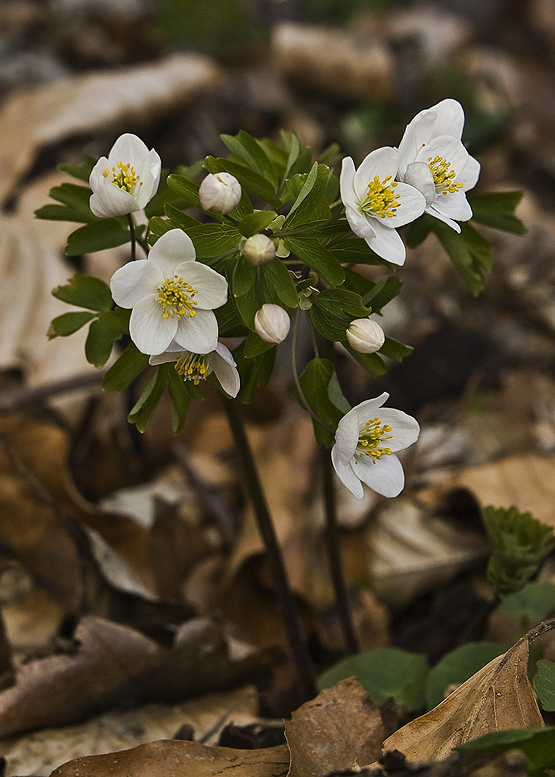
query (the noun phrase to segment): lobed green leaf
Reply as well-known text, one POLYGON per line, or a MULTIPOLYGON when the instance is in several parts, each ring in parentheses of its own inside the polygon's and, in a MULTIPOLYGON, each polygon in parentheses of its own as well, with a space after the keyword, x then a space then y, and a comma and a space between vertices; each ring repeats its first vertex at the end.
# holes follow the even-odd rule
POLYGON ((56 287, 52 292, 53 296, 69 304, 88 309, 97 312, 104 312, 110 310, 113 304, 110 288, 105 282, 98 278, 82 274, 77 274, 72 277, 66 285, 56 287))

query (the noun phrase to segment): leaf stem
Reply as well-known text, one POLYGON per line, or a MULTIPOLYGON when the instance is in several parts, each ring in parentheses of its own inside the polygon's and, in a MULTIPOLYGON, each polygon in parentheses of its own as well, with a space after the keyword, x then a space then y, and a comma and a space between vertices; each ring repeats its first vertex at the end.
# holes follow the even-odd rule
POLYGON ((330 453, 324 446, 320 446, 321 465, 323 480, 323 493, 325 506, 326 524, 326 541, 328 553, 330 573, 335 594, 337 608, 347 654, 352 655, 359 652, 359 645, 352 618, 348 592, 344 576, 340 553, 338 532, 333 470, 330 453))
POLYGON ((240 455, 248 493, 256 516, 258 527, 266 549, 287 635, 289 646, 297 672, 303 699, 307 700, 313 698, 317 693, 314 680, 314 669, 305 638, 300 627, 295 599, 290 588, 283 558, 263 491, 261 485, 252 453, 246 434, 242 418, 235 400, 222 397, 224 407, 236 445, 240 455))
POLYGON ((136 258, 136 247, 135 226, 134 221, 131 213, 127 213, 127 217, 129 225, 131 241, 131 259, 133 262, 136 258))
POLYGON ((318 417, 318 416, 311 408, 305 396, 299 380, 296 362, 296 349, 298 326, 300 309, 296 310, 293 330, 291 354, 292 358, 292 370, 295 386, 303 407, 318 424, 329 431, 332 435, 335 434, 335 429, 318 417))

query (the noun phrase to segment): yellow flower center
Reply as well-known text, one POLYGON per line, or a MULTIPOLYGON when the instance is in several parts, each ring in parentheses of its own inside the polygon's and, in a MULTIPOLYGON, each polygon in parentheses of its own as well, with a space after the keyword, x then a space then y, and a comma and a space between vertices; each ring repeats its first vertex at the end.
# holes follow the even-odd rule
POLYGON ((359 456, 372 456, 374 462, 379 461, 382 455, 392 455, 392 450, 388 447, 380 447, 380 443, 393 438, 391 426, 386 424, 382 425, 378 417, 368 420, 360 432, 356 451, 359 456))
MULTIPOLYGON (((111 182, 123 190, 132 193, 138 182, 139 187, 143 185, 131 164, 129 163, 124 164, 122 161, 118 161, 117 167, 112 167, 111 172, 111 182)), ((110 178, 110 171, 108 167, 106 167, 103 174, 105 178, 110 178)))
POLYGON ((163 310, 163 318, 176 317, 180 320, 181 316, 193 317, 197 314, 193 306, 198 304, 192 298, 199 291, 194 289, 180 277, 175 274, 172 278, 165 280, 161 286, 157 289, 159 295, 157 299, 163 310))
POLYGON ((392 217, 396 215, 396 209, 401 204, 395 198, 396 196, 394 190, 397 185, 397 181, 392 181, 392 176, 388 176, 381 182, 377 174, 368 186, 368 191, 366 199, 362 204, 363 211, 371 211, 375 215, 383 218, 388 217, 392 217))
POLYGON ((440 192, 444 195, 448 193, 454 193, 463 187, 462 182, 453 182, 456 175, 455 170, 449 170, 451 163, 444 158, 437 156, 434 158, 428 157, 428 165, 432 173, 436 190, 440 192))
POLYGON ((202 380, 206 380, 208 373, 208 369, 206 363, 206 356, 191 353, 189 354, 183 354, 176 360, 175 369, 180 376, 185 380, 189 380, 193 381, 194 385, 198 385, 202 380))

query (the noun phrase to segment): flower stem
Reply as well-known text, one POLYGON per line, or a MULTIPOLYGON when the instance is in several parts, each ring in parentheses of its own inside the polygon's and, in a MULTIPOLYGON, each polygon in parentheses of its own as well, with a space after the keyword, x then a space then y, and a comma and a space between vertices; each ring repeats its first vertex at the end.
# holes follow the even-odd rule
POLYGON ((297 672, 303 698, 307 700, 313 698, 317 693, 314 681, 314 670, 304 635, 300 628, 295 600, 290 588, 282 555, 258 475, 250 446, 245 431, 243 421, 235 401, 227 398, 222 398, 232 433, 240 455, 248 492, 256 516, 258 527, 266 549, 287 635, 289 646, 297 672))
POLYGON ((129 225, 131 241, 131 259, 133 262, 136 258, 136 245, 135 230, 135 226, 133 218, 130 212, 127 216, 129 225))
POLYGON ((359 646, 352 618, 347 587, 345 581, 340 554, 336 511, 335 492, 333 478, 333 470, 329 451, 321 445, 320 447, 326 520, 326 538, 331 576, 336 599, 336 603, 346 648, 349 655, 359 653, 359 646))

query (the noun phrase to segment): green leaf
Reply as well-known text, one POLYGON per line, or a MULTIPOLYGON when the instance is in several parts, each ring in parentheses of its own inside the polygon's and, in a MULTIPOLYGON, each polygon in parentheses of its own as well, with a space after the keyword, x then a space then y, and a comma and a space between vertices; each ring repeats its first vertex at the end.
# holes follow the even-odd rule
POLYGON ((286 237, 284 241, 288 249, 293 252, 296 256, 313 270, 327 283, 331 286, 338 286, 342 284, 345 278, 343 269, 335 257, 332 252, 315 239, 303 237, 286 237))
POLYGON ((262 278, 267 287, 273 290, 281 302, 288 307, 293 308, 297 307, 298 303, 298 297, 296 288, 292 273, 288 270, 281 258, 275 257, 271 262, 265 265, 260 268, 262 278))
POLYGON ((167 179, 167 184, 170 189, 179 195, 187 206, 196 208, 202 210, 198 193, 200 186, 198 182, 190 180, 184 176, 175 174, 170 174, 167 179))
POLYGON ((342 344, 353 357, 372 377, 378 377, 386 373, 388 370, 387 366, 378 354, 379 353, 366 354, 360 353, 351 348, 347 341, 342 343, 342 344))
POLYGON ((343 393, 336 374, 334 373, 328 385, 328 396, 333 405, 344 415, 351 410, 351 405, 345 397, 343 393))
POLYGON ((233 272, 231 286, 232 293, 234 297, 240 297, 246 294, 256 282, 256 269, 245 257, 241 255, 236 260, 233 272))
POLYGON ((241 233, 232 224, 218 223, 213 223, 203 224, 197 223, 196 226, 188 228, 187 233, 193 242, 197 254, 197 258, 206 259, 212 259, 227 253, 236 247, 238 247, 242 237, 241 233))
POLYGON ((535 573, 543 560, 555 546, 555 538, 552 527, 538 521, 528 512, 522 513, 514 506, 508 509, 486 506, 481 508, 481 514, 492 548, 487 570, 489 582, 501 596, 520 590, 535 573))
POLYGON ((130 241, 130 233, 126 219, 122 217, 116 217, 97 220, 77 229, 68 236, 65 253, 70 256, 76 256, 122 245, 130 241))
POLYGON ((396 277, 388 276, 375 284, 372 290, 367 292, 363 297, 363 304, 371 307, 373 312, 378 313, 394 298, 401 292, 402 286, 402 281, 396 277))
POLYGON ((263 303, 258 284, 253 283, 244 295, 238 296, 232 295, 233 302, 240 319, 251 331, 254 331, 254 317, 257 311, 261 308, 263 303))
POLYGON ((51 322, 47 335, 50 340, 58 336, 68 336, 79 330, 83 326, 95 317, 95 313, 84 311, 77 311, 62 314, 54 318, 51 322))
POLYGON ((110 288, 105 282, 98 278, 81 274, 72 277, 66 285, 56 287, 52 292, 53 296, 69 304, 95 311, 96 312, 102 312, 110 310, 113 303, 110 288))
POLYGON ((332 289, 325 289, 316 296, 315 301, 316 305, 346 322, 348 326, 351 320, 358 318, 366 318, 372 311, 363 304, 361 296, 355 292, 342 288, 334 288, 332 289))
POLYGON ((277 214, 273 211, 263 210, 255 210, 240 221, 238 228, 242 235, 247 238, 261 232, 268 227, 271 222, 275 219, 277 214))
POLYGON ((289 133, 284 130, 280 130, 280 134, 283 144, 287 151, 287 158, 283 172, 282 185, 285 180, 290 174, 291 168, 298 158, 300 151, 300 144, 297 136, 293 133, 289 133))
POLYGON ((458 746, 456 750, 462 753, 477 753, 494 752, 501 753, 509 750, 518 749, 524 752, 526 759, 526 773, 532 777, 545 777, 545 769, 555 768, 555 728, 551 727, 512 729, 492 732, 481 737, 458 746))
POLYGON ((67 163, 61 163, 57 165, 58 169, 67 173, 78 179, 88 182, 93 168, 97 161, 96 157, 86 154, 82 162, 78 165, 67 163))
POLYGON ((129 335, 129 324, 131 313, 131 309, 125 309, 117 307, 115 309, 107 311, 99 316, 99 320, 108 328, 114 330, 119 335, 129 335))
POLYGON ((505 231, 521 235, 526 234, 527 230, 522 221, 515 215, 515 211, 523 196, 522 192, 515 191, 511 192, 498 192, 468 195, 468 200, 473 212, 473 220, 488 226, 505 231))
POLYGON ((109 368, 104 377, 102 385, 103 390, 107 392, 115 391, 122 392, 148 367, 149 356, 140 352, 133 343, 130 343, 113 365, 109 368))
POLYGON ((90 187, 86 187, 70 183, 63 183, 50 189, 49 196, 64 205, 56 205, 48 204, 35 211, 36 218, 88 223, 100 221, 90 210, 89 200, 92 193, 90 187))
POLYGON ((523 632, 528 630, 546 618, 555 611, 555 584, 547 582, 531 582, 524 586, 521 590, 507 596, 498 608, 498 612, 504 616, 521 620, 524 627, 523 632))
POLYGON ((327 166, 315 162, 303 186, 291 208, 282 228, 288 230, 303 226, 308 222, 329 219, 332 214, 326 200, 326 193, 331 171, 327 166))
POLYGON ((273 347, 275 347, 275 344, 264 341, 254 332, 249 332, 244 344, 244 355, 246 359, 252 359, 257 357, 261 354, 273 347))
POLYGON ((249 404, 252 400, 256 389, 263 387, 269 382, 273 371, 277 348, 273 347, 261 354, 256 358, 248 359, 244 356, 245 343, 243 343, 233 350, 233 356, 239 372, 241 381, 241 387, 238 396, 239 400, 245 404, 249 404))
POLYGON ((446 696, 450 692, 467 680, 492 660, 506 651, 509 646, 503 643, 485 642, 468 643, 447 654, 438 664, 431 669, 426 682, 426 698, 428 709, 436 707, 446 696))
POLYGON ((491 251, 492 245, 467 222, 461 224, 461 234, 456 232, 446 224, 436 220, 433 230, 461 276, 476 297, 485 288, 485 273, 491 271, 492 266, 491 251))
POLYGON ((332 686, 339 681, 354 675, 367 691, 374 704, 379 705, 391 697, 409 713, 419 711, 424 705, 424 686, 429 669, 426 657, 417 653, 413 653, 394 647, 375 648, 375 649, 346 658, 320 676, 317 683, 320 690, 332 686))
POLYGON ((133 423, 141 433, 145 432, 150 422, 164 391, 166 384, 167 371, 157 367, 154 375, 128 416, 129 423, 133 423))
POLYGON ((407 248, 414 249, 423 243, 433 229, 434 225, 434 219, 427 214, 423 214, 409 225, 405 237, 405 241, 407 248))
POLYGON ((253 212, 253 207, 250 199, 246 191, 242 189, 241 199, 237 206, 227 214, 228 217, 237 221, 240 221, 253 212))
POLYGON ((309 311, 312 323, 317 330, 321 334, 326 338, 332 342, 342 342, 346 340, 346 326, 336 321, 326 311, 319 309, 314 303, 309 311))
POLYGON ((166 380, 168 391, 172 404, 172 428, 173 434, 177 434, 182 431, 185 425, 187 412, 190 402, 191 396, 187 391, 183 379, 177 372, 173 364, 163 365, 166 369, 166 380))
POLYGON ((390 266, 390 264, 373 252, 362 238, 351 237, 335 244, 331 249, 337 260, 342 264, 359 264, 382 265, 390 266))
POLYGON ((170 203, 165 203, 164 208, 165 215, 166 215, 171 226, 175 228, 179 228, 186 232, 192 227, 196 227, 199 223, 196 219, 186 214, 178 208, 170 203))
POLYGON ((251 196, 269 203, 273 208, 277 209, 281 207, 281 200, 275 195, 275 191, 271 185, 265 178, 241 163, 230 160, 208 156, 205 160, 206 166, 210 173, 228 172, 236 177, 240 184, 251 196))
POLYGON ((413 348, 400 342, 386 336, 385 342, 380 349, 380 354, 388 357, 398 362, 400 362, 413 351, 413 348))
POLYGON ((555 711, 555 663, 546 659, 541 659, 536 662, 537 670, 532 679, 532 684, 540 700, 542 708, 547 711, 555 711))
POLYGON ((159 237, 174 228, 171 221, 168 219, 157 216, 153 216, 149 222, 149 229, 150 233, 147 239, 149 244, 153 245, 159 237))
POLYGON ((103 367, 109 358, 112 352, 113 342, 122 335, 112 328, 106 326, 102 321, 97 319, 91 323, 85 345, 85 355, 88 362, 98 368, 103 367))
POLYGON ((241 161, 260 175, 270 183, 275 194, 278 183, 276 173, 270 160, 263 149, 253 137, 243 130, 240 130, 236 136, 232 136, 222 133, 221 138, 224 143, 235 156, 241 161))
POLYGON ((344 413, 330 400, 329 386, 335 374, 335 370, 331 361, 327 359, 314 358, 307 365, 299 378, 302 394, 296 391, 297 399, 302 407, 306 407, 305 401, 316 418, 312 418, 316 440, 329 449, 335 442, 334 433, 328 427, 335 430, 339 421, 344 413))

